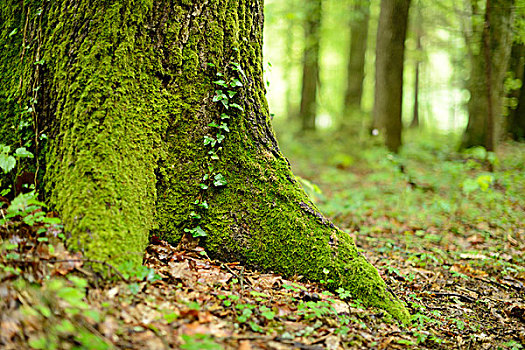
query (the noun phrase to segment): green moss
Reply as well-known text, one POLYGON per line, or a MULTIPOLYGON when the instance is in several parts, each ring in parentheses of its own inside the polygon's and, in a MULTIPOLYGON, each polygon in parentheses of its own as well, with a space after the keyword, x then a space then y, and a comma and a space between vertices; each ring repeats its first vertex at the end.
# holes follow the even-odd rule
POLYGON ((150 230, 155 226, 154 215, 156 196, 156 183, 155 170, 159 152, 165 101, 160 83, 154 76, 154 55, 148 34, 145 30, 147 17, 151 7, 151 1, 110 3, 100 2, 95 6, 84 1, 75 12, 56 3, 49 12, 50 31, 45 46, 45 57, 53 79, 52 88, 59 102, 54 115, 59 126, 52 149, 48 156, 47 186, 51 195, 51 201, 61 213, 67 231, 71 232, 70 244, 84 251, 90 258, 118 263, 129 260, 140 263, 150 230), (76 14, 81 12, 89 21, 89 29, 76 14))

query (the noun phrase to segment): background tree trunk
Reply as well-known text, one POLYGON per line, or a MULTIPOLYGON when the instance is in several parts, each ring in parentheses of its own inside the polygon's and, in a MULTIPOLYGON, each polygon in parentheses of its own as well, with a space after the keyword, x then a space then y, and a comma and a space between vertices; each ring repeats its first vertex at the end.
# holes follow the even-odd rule
POLYGON ((507 70, 512 44, 512 25, 514 6, 514 0, 491 0, 490 12, 486 18, 489 27, 486 31, 488 55, 484 53, 484 40, 483 28, 474 26, 475 30, 467 45, 473 46, 471 50, 471 73, 468 88, 471 96, 468 105, 469 121, 462 140, 461 148, 467 148, 477 146, 482 146, 488 149, 494 148, 501 135, 504 89, 504 80, 507 70), (490 100, 491 110, 493 114, 493 120, 489 126, 489 98, 491 96, 490 100), (491 80, 487 82, 487 68, 489 68, 491 80), (490 66, 488 66, 486 57, 490 57, 490 66), (493 144, 487 144, 490 139, 494 140, 493 144), (489 93, 488 86, 490 86, 490 94, 489 93), (493 134, 487 136, 489 132, 493 134))
POLYGON ((320 40, 320 33, 322 9, 322 0, 309 0, 305 2, 305 43, 303 61, 303 69, 300 114, 301 115, 302 125, 301 129, 303 132, 308 131, 314 131, 316 127, 317 97, 317 93, 319 78, 319 62, 320 40))
POLYGON ((390 151, 397 153, 402 143, 401 137, 402 129, 402 109, 403 77, 405 42, 407 29, 410 0, 382 0, 377 36, 376 53, 376 79, 373 124, 373 128, 385 130, 385 143, 390 151))
POLYGON ((415 71, 414 82, 414 96, 413 113, 413 117, 409 127, 413 128, 418 128, 420 125, 420 108, 419 103, 420 91, 420 73, 423 51, 422 45, 423 27, 423 19, 421 5, 421 1, 417 1, 416 13, 417 13, 415 21, 416 51, 415 71))
MULTIPOLYGON (((83 250, 88 257, 115 262, 140 261, 150 231, 176 245, 188 231, 204 235, 203 244, 211 256, 229 261, 238 261, 265 271, 272 270, 288 276, 299 275, 314 281, 327 280, 331 289, 343 287, 367 303, 384 309, 400 320, 408 321, 408 314, 402 303, 390 292, 378 273, 357 250, 349 235, 339 230, 316 209, 294 178, 287 161, 280 152, 271 127, 263 80, 262 50, 263 2, 244 0, 229 2, 178 2, 163 0, 152 2, 59 0, 42 3, 43 42, 35 46, 45 60, 39 82, 44 95, 40 117, 54 137, 46 153, 48 163, 46 182, 51 201, 61 214, 67 232, 71 234, 70 245, 83 250)), ((7 8, 13 20, 2 23, 2 33, 21 27, 25 10, 18 1, 10 1, 7 8)), ((14 69, 21 62, 2 58, 1 73, 14 69)), ((23 69, 32 69, 34 61, 30 60, 23 69)), ((13 43, 22 39, 13 34, 13 43)))
POLYGON ((363 83, 365 75, 365 60, 367 48, 368 30, 370 15, 370 1, 366 0, 356 0, 353 8, 352 19, 350 22, 350 30, 351 34, 350 49, 347 70, 347 86, 344 101, 344 117, 348 119, 355 110, 359 111, 361 108, 361 102, 363 91, 363 83))
POLYGON ((515 43, 512 48, 510 70, 513 74, 514 78, 521 80, 521 87, 512 91, 508 97, 514 99, 516 106, 509 111, 507 127, 507 131, 511 138, 517 141, 524 140, 525 138, 525 44, 519 44, 515 43))

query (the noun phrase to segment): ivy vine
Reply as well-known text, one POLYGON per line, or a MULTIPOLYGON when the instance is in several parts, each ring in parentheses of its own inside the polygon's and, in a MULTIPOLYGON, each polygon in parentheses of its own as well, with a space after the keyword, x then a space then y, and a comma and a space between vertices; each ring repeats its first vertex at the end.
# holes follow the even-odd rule
MULTIPOLYGON (((237 113, 245 112, 241 105, 235 102, 234 98, 239 92, 243 85, 240 79, 245 75, 239 63, 228 63, 233 73, 230 77, 220 72, 215 73, 217 80, 213 81, 216 88, 212 101, 219 105, 219 110, 221 113, 217 121, 209 122, 210 133, 204 136, 203 141, 204 146, 208 148, 207 171, 199 183, 200 191, 198 198, 193 202, 194 208, 190 213, 189 222, 191 223, 190 227, 183 230, 189 233, 195 238, 208 236, 201 226, 201 221, 205 212, 209 209, 209 205, 205 199, 207 191, 211 188, 221 188, 228 184, 227 180, 223 174, 216 171, 215 163, 220 159, 219 155, 222 150, 222 146, 230 129, 228 124, 230 120, 237 113)), ((208 62, 208 66, 215 68, 214 64, 208 62)))

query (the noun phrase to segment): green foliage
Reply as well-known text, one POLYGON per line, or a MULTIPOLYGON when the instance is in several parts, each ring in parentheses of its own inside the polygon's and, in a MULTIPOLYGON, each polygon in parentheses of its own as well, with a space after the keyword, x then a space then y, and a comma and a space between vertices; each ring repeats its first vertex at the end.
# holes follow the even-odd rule
POLYGON ((29 339, 28 344, 35 349, 61 349, 70 344, 72 339, 77 343, 77 349, 107 350, 113 347, 97 333, 93 331, 91 324, 101 322, 103 316, 99 310, 91 308, 86 302, 86 288, 88 283, 85 279, 70 275, 68 279, 58 278, 53 278, 40 285, 32 285, 22 280, 17 280, 16 288, 24 293, 27 302, 21 307, 21 313, 34 318, 35 321, 45 325, 46 333, 29 339))
POLYGON ((138 265, 131 261, 126 261, 119 265, 118 269, 125 279, 130 280, 152 282, 162 279, 158 274, 156 274, 154 270, 142 265, 138 265))
MULTIPOLYGON (((232 118, 236 112, 232 108, 242 112, 243 108, 239 104, 234 102, 233 99, 239 92, 232 90, 244 86, 235 75, 227 77, 226 73, 218 72, 215 75, 220 78, 212 83, 218 87, 212 100, 214 103, 220 103, 224 110, 219 117, 220 121, 212 122, 208 124, 211 134, 204 136, 203 144, 210 148, 207 153, 208 157, 206 166, 208 170, 203 177, 199 185, 201 192, 198 199, 194 201, 195 209, 189 214, 188 223, 192 226, 189 228, 185 228, 184 232, 188 233, 195 238, 200 238, 208 236, 207 232, 201 227, 200 223, 209 207, 206 201, 201 200, 206 194, 211 187, 218 188, 224 187, 229 183, 222 173, 215 171, 217 161, 220 161, 219 153, 223 150, 222 145, 230 129, 228 125, 228 120, 232 118)), ((238 74, 245 74, 238 63, 229 63, 229 68, 238 74)), ((210 68, 215 68, 214 64, 209 65, 210 68)))
POLYGON ((188 350, 222 350, 221 346, 213 341, 213 339, 210 335, 200 334, 194 335, 182 335, 182 339, 184 343, 181 347, 181 349, 188 350))

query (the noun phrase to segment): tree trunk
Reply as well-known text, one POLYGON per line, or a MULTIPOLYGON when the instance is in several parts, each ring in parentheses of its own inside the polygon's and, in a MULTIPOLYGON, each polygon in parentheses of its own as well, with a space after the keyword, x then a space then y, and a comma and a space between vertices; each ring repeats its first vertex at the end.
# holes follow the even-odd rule
POLYGON ((509 110, 507 127, 507 131, 511 138, 517 141, 525 140, 525 44, 519 44, 515 43, 512 48, 510 70, 513 74, 514 78, 521 80, 521 87, 510 92, 509 96, 515 103, 514 107, 509 110))
POLYGON ((490 2, 489 12, 485 14, 486 27, 473 33, 467 45, 471 45, 471 74, 468 84, 468 88, 471 96, 468 105, 469 121, 462 140, 461 148, 467 148, 477 146, 482 146, 489 150, 493 150, 496 146, 497 141, 501 138, 501 131, 504 90, 504 81, 509 61, 512 39, 512 27, 514 4, 514 0, 494 0, 490 2))
POLYGON ((298 83, 291 77, 293 76, 292 72, 296 64, 294 52, 294 34, 297 20, 294 12, 297 11, 297 6, 294 0, 289 0, 287 4, 286 29, 286 32, 283 34, 285 38, 285 55, 283 67, 284 70, 283 75, 283 79, 286 85, 285 98, 287 119, 292 123, 298 117, 297 112, 297 107, 293 101, 293 97, 296 91, 295 87, 298 83))
POLYGON ((378 28, 376 50, 376 78, 373 124, 373 129, 383 129, 385 133, 385 143, 389 150, 397 153, 402 143, 401 137, 402 129, 402 102, 405 41, 407 29, 410 0, 382 0, 378 28))
POLYGON ((306 15, 304 24, 305 28, 305 43, 303 61, 302 87, 300 112, 302 123, 301 131, 315 131, 316 127, 317 93, 319 77, 319 62, 320 40, 320 33, 322 6, 322 0, 308 0, 305 4, 306 15))
POLYGON ((414 128, 418 128, 420 125, 419 105, 420 89, 420 78, 421 58, 423 53, 422 46, 423 26, 422 28, 423 19, 421 7, 421 3, 422 2, 418 1, 417 6, 417 13, 415 26, 416 44, 416 60, 415 65, 414 88, 414 94, 413 117, 409 127, 414 128))
POLYGON ((365 75, 365 58, 367 49, 368 31, 370 12, 370 0, 356 0, 354 7, 353 19, 350 23, 351 38, 350 49, 347 72, 347 85, 344 102, 344 115, 347 119, 355 110, 359 111, 361 108, 361 102, 363 91, 363 83, 365 75))
MULTIPOLYGON (((45 120, 54 139, 47 149, 46 187, 50 193, 50 200, 61 214, 67 232, 71 234, 70 245, 84 251, 87 257, 118 263, 131 260, 139 263, 150 232, 175 244, 185 235, 202 236, 202 243, 211 256, 229 261, 238 261, 265 271, 272 270, 288 276, 301 275, 313 281, 328 280, 330 289, 343 287, 369 304, 383 308, 397 318, 407 322, 408 313, 400 301, 390 292, 378 273, 357 250, 352 239, 326 219, 309 200, 295 179, 286 160, 280 152, 271 126, 264 90, 262 56, 263 4, 259 1, 238 0, 233 2, 203 1, 189 3, 184 1, 103 1, 59 0, 43 3, 42 42, 37 45, 43 54, 45 72, 38 81, 42 95, 39 120, 45 120)), ((2 23, 2 35, 23 26, 25 20, 20 2, 12 0, 2 11, 12 20, 2 23)), ((1 75, 20 65, 20 61, 2 59, 1 75)), ((20 49, 20 32, 7 39, 13 50, 20 49)), ((21 71, 33 69, 32 59, 28 61, 21 71)))

